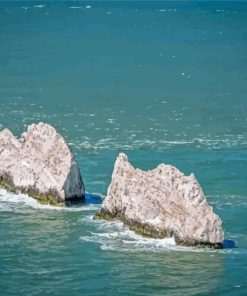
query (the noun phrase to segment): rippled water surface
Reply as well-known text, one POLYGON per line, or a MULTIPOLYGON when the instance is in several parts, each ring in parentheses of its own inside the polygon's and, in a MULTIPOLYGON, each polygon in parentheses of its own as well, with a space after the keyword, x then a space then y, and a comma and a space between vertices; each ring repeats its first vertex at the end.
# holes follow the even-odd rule
POLYGON ((127 153, 134 166, 150 170, 162 162, 175 165, 187 174, 193 172, 201 184, 209 202, 222 219, 226 238, 234 240, 239 248, 220 250, 209 250, 178 247, 172 238, 163 240, 145 239, 136 235, 120 222, 95 221, 91 218, 101 205, 87 205, 75 208, 63 209, 40 205, 34 200, 24 195, 14 195, 0 189, 0 295, 242 295, 247 295, 247 224, 246 220, 247 202, 247 172, 246 168, 247 122, 246 78, 247 60, 247 5, 245 1, 176 2, 136 1, 0 1, 0 129, 8 127, 19 137, 29 123, 42 121, 54 125, 67 140, 78 161, 87 191, 106 195, 115 158, 120 151, 127 153))

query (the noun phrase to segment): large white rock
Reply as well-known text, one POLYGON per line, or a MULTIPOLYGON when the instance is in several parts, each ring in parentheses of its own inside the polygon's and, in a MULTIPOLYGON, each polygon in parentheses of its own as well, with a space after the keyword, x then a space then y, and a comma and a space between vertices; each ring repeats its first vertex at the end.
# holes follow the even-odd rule
POLYGON ((139 169, 136 169, 129 163, 126 154, 120 153, 116 160, 112 176, 112 180, 107 192, 107 195, 102 205, 100 212, 96 214, 95 218, 119 218, 129 225, 131 229, 142 234, 153 237, 160 237, 175 236, 177 243, 189 245, 207 245, 221 248, 224 236, 221 225, 222 223, 219 217, 213 212, 212 208, 208 203, 199 184, 193 174, 186 176, 176 168, 170 165, 161 164, 153 170, 145 172, 139 169))
POLYGON ((63 138, 52 126, 42 123, 29 125, 26 133, 25 131, 19 140, 12 134, 10 130, 6 129, 0 132, 0 186, 13 190, 18 190, 28 193, 43 202, 60 203, 72 202, 84 199, 84 187, 79 169, 71 152, 66 142, 63 138))

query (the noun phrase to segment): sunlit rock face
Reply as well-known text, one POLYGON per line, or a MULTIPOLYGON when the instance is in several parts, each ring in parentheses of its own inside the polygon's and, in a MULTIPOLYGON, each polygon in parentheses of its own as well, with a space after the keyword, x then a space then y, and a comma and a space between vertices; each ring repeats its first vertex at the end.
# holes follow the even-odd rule
POLYGON ((120 152, 115 163, 111 184, 108 189, 107 195, 103 203, 100 211, 96 214, 95 218, 103 218, 108 219, 117 218, 129 225, 131 229, 143 235, 160 238, 165 237, 175 237, 177 243, 193 246, 196 245, 206 245, 218 248, 221 248, 224 237, 220 218, 213 212, 212 208, 208 203, 198 182, 193 174, 186 176, 176 168, 170 165, 160 164, 157 168, 146 172, 135 168, 130 164, 126 155, 120 152))
POLYGON ((42 203, 63 205, 69 202, 83 201, 84 197, 84 187, 79 169, 75 161, 75 159, 63 137, 51 126, 43 123, 29 125, 27 131, 23 133, 20 139, 16 139, 9 129, 5 129, 0 132, 0 186, 12 191, 18 191, 25 192, 37 199, 42 203))

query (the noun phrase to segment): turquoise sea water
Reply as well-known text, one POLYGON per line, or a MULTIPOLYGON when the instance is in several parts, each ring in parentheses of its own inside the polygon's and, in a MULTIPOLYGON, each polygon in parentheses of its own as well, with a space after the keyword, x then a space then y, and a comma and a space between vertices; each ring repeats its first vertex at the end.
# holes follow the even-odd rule
POLYGON ((135 235, 119 222, 92 221, 92 216, 101 205, 86 205, 78 208, 60 209, 39 205, 32 199, 22 195, 12 195, 0 189, 0 295, 247 295, 247 172, 246 168, 247 154, 247 83, 247 3, 234 1, 187 2, 143 1, 0 1, 0 129, 8 127, 19 137, 28 124, 41 121, 53 124, 67 140, 78 161, 87 191, 106 195, 115 159, 119 152, 125 152, 134 166, 150 170, 162 162, 175 165, 186 174, 193 172, 201 184, 209 202, 222 219, 226 238, 234 240, 239 248, 220 250, 205 250, 179 247, 170 239, 159 240, 145 239, 135 235))

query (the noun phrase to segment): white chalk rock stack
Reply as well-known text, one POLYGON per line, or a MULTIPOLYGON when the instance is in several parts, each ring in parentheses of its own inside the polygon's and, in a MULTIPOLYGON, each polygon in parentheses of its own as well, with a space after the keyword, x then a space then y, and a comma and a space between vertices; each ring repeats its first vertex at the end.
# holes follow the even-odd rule
POLYGON ((75 161, 75 159, 63 137, 51 126, 43 123, 29 125, 27 131, 23 133, 19 140, 7 128, 0 132, 0 186, 12 191, 18 191, 25 192, 37 199, 42 203, 59 204, 63 205, 69 202, 83 201, 84 197, 84 187, 79 169, 75 161))
POLYGON ((116 160, 111 183, 101 209, 94 218, 104 218, 106 219, 117 218, 129 225, 131 229, 143 235, 159 238, 166 237, 175 237, 177 243, 192 246, 206 245, 217 248, 221 248, 223 243, 224 235, 221 225, 222 223, 219 217, 213 212, 212 208, 208 203, 199 184, 193 174, 186 176, 176 168, 170 165, 161 164, 153 170, 145 172, 139 169, 136 169, 129 163, 126 154, 120 153, 116 160))

